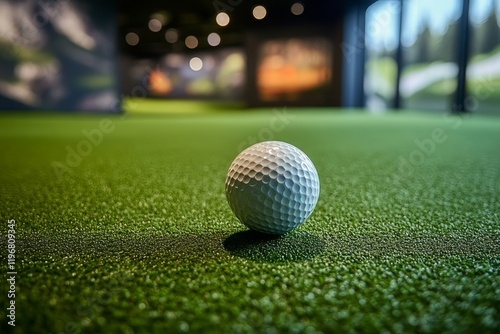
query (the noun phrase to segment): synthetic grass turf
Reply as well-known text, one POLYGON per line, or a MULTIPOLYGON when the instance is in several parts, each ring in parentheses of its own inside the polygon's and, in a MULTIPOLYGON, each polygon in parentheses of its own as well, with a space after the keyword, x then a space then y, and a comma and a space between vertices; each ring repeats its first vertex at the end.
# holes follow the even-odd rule
MULTIPOLYGON (((497 332, 500 328, 500 118, 475 116, 466 118, 408 112, 375 116, 365 113, 310 109, 281 111, 281 119, 270 109, 259 111, 225 112, 184 115, 75 116, 53 115, 0 115, 1 211, 3 237, 8 218, 17 220, 17 262, 16 333, 165 333, 188 332, 210 333, 287 332, 393 332, 454 333, 497 332), (300 229, 282 238, 264 238, 247 231, 231 213, 224 194, 225 173, 240 148, 251 144, 247 137, 288 141, 305 151, 315 163, 321 180, 320 200, 315 212, 300 229), (58 179, 51 164, 55 161, 65 163, 67 146, 74 148, 85 138, 81 131, 96 129, 104 116, 111 119, 115 128, 71 172, 58 179), (414 140, 428 140, 439 127, 447 138, 415 166, 401 168, 400 161, 419 149, 414 140)), ((6 263, 6 238, 2 237, 0 259, 6 263)), ((4 315, 0 324, 2 333, 11 330, 4 315)), ((3 313, 7 306, 2 298, 3 313)))

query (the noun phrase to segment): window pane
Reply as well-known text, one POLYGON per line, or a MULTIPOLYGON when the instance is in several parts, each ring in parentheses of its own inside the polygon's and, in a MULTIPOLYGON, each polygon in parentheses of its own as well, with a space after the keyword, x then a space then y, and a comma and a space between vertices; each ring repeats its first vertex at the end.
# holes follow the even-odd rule
POLYGON ((367 107, 372 110, 376 110, 385 109, 394 105, 397 76, 397 70, 396 53, 399 42, 400 1, 378 1, 367 9, 366 16, 366 62, 364 86, 367 107))
POLYGON ((476 0, 471 2, 470 15, 471 30, 470 49, 470 58, 467 70, 467 87, 468 91, 467 106, 470 111, 487 112, 493 112, 500 113, 500 4, 500 0, 476 0))
POLYGON ((407 108, 433 109, 440 110, 450 110, 457 87, 458 64, 457 66, 459 22, 463 8, 463 0, 406 0, 404 4, 402 41, 404 49, 404 66, 400 85, 402 105, 407 108))

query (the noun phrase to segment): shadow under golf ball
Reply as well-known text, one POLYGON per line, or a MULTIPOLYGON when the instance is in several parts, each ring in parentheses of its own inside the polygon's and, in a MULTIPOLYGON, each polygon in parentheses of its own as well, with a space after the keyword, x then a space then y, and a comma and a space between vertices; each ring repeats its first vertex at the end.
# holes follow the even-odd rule
POLYGON ((256 261, 269 262, 293 262, 311 259, 323 252, 325 248, 325 241, 319 237, 306 232, 294 231, 284 235, 270 235, 254 231, 248 230, 234 233, 225 239, 223 243, 225 249, 229 251, 231 254, 239 257, 256 261))

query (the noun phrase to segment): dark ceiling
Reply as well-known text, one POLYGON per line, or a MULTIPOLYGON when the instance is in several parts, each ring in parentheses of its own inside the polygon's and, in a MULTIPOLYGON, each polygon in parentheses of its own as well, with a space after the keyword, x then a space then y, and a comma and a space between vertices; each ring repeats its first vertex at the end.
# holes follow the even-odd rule
POLYGON ((344 11, 346 6, 365 1, 361 0, 353 1, 319 0, 264 0, 260 1, 242 0, 172 0, 168 1, 136 0, 123 0, 118 2, 119 42, 121 52, 137 57, 156 56, 174 51, 179 52, 191 51, 184 44, 185 37, 192 35, 198 37, 199 45, 195 50, 200 50, 212 48, 207 41, 207 36, 214 31, 221 36, 220 46, 235 46, 243 44, 245 32, 252 29, 272 30, 278 27, 292 27, 296 29, 309 25, 326 25, 335 21, 344 11), (152 32, 147 26, 152 15, 161 13, 167 19, 159 32, 152 32), (266 18, 257 21, 251 13, 256 4, 266 6, 267 12, 266 18), (231 22, 225 27, 220 27, 215 20, 217 13, 222 11, 230 14, 231 22), (175 43, 168 43, 165 38, 165 32, 171 28, 177 29, 180 39, 175 43), (136 33, 140 39, 138 44, 134 46, 128 45, 125 40, 125 36, 131 32, 136 33), (294 15, 291 11, 291 6, 299 1, 303 6, 305 11, 300 15, 294 15))

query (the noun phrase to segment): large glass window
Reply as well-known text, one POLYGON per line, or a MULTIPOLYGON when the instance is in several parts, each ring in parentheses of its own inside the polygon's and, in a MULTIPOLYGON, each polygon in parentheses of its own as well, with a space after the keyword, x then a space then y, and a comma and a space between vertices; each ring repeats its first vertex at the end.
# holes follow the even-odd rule
POLYGON ((401 8, 399 0, 379 1, 369 7, 366 13, 366 58, 364 87, 367 107, 372 110, 376 110, 385 109, 393 106, 394 102, 397 82, 397 75, 398 67, 396 57, 399 42, 400 12, 401 8))
POLYGON ((457 86, 458 65, 457 60, 459 48, 457 44, 460 24, 459 20, 462 14, 463 6, 463 0, 408 0, 404 1, 402 29, 402 42, 404 49, 404 66, 401 77, 400 90, 403 106, 407 108, 414 108, 444 110, 449 110, 452 105, 457 86))
POLYGON ((471 25, 470 42, 470 58, 467 70, 467 90, 468 95, 466 105, 470 111, 477 112, 500 112, 500 4, 500 0, 473 0, 470 5, 470 21, 471 25))

